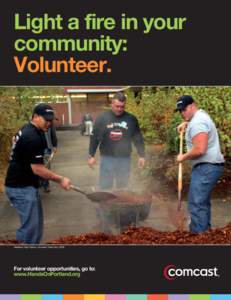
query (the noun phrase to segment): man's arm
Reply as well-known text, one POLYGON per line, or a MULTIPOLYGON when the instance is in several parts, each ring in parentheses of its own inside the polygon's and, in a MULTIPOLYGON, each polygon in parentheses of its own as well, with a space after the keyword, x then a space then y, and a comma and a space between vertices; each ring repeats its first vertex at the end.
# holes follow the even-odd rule
POLYGON ((138 163, 138 167, 142 169, 144 167, 145 163, 145 149, 143 137, 140 129, 139 124, 137 119, 135 119, 136 125, 135 123, 135 127, 134 134, 132 139, 135 146, 137 150, 137 152, 139 156, 138 163))
POLYGON ((135 117, 135 122, 134 133, 132 137, 133 142, 137 150, 137 152, 140 157, 144 157, 145 155, 145 150, 143 137, 141 132, 140 129, 138 122, 138 121, 135 117))
POLYGON ((89 151, 89 155, 88 162, 89 167, 93 168, 93 167, 96 163, 96 161, 95 157, 94 157, 100 142, 102 139, 102 135, 103 127, 101 117, 100 115, 96 120, 96 121, 94 125, 92 133, 90 137, 89 151))
POLYGON ((180 162, 187 160, 190 160, 195 159, 205 154, 207 150, 208 146, 208 133, 206 132, 200 132, 192 138, 192 142, 193 146, 191 150, 190 150, 184 154, 179 154, 177 157, 177 161, 180 162))
POLYGON ((59 175, 53 172, 48 169, 42 164, 31 164, 31 167, 34 174, 45 179, 54 181, 55 182, 59 184, 64 189, 69 190, 70 188, 71 183, 70 179, 67 178, 59 175))

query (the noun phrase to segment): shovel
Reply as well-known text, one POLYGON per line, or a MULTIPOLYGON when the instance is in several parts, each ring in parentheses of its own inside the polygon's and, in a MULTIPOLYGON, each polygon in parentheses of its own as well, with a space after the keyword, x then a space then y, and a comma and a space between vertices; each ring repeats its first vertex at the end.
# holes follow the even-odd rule
MULTIPOLYGON (((170 219, 173 224, 176 228, 177 230, 181 231, 185 230, 186 220, 187 222, 187 216, 185 212, 182 208, 181 202, 182 198, 182 163, 179 163, 178 174, 178 199, 177 212, 174 208, 174 210, 169 210, 170 219)), ((183 154, 183 136, 184 132, 182 129, 180 132, 180 141, 179 154, 183 154)))
POLYGON ((55 152, 53 151, 52 151, 49 157, 45 163, 45 167, 49 168, 49 166, 54 157, 55 152))
POLYGON ((78 187, 73 185, 70 186, 71 189, 84 195, 89 199, 94 202, 101 202, 109 200, 116 198, 116 195, 112 193, 99 191, 100 192, 96 192, 88 193, 82 190, 78 187))
MULTIPOLYGON (((178 211, 182 210, 181 209, 181 205, 182 191, 182 162, 179 163, 178 176, 178 211)), ((183 136, 184 132, 182 129, 180 132, 180 145, 179 154, 182 154, 183 152, 183 136)))

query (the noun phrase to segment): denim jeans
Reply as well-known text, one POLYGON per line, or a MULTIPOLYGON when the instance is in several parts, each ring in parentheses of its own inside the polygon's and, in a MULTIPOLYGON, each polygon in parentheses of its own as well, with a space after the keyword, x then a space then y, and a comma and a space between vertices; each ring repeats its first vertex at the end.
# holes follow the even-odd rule
POLYGON ((99 184, 100 188, 105 189, 107 189, 113 187, 114 182, 116 187, 117 188, 124 188, 128 185, 130 172, 130 167, 131 161, 130 157, 119 157, 105 156, 101 156, 100 165, 100 169, 99 184))
POLYGON ((10 201, 19 214, 21 226, 18 229, 16 233, 16 239, 24 243, 31 244, 38 244, 42 238, 43 228, 43 213, 41 201, 39 193, 37 189, 31 186, 19 188, 6 187, 6 193, 10 201))
POLYGON ((189 193, 188 198, 188 207, 191 219, 190 227, 190 231, 197 233, 203 232, 209 230, 211 226, 211 193, 217 182, 222 175, 224 170, 224 166, 207 163, 203 164, 200 164, 194 167, 192 171, 191 178, 189 193))

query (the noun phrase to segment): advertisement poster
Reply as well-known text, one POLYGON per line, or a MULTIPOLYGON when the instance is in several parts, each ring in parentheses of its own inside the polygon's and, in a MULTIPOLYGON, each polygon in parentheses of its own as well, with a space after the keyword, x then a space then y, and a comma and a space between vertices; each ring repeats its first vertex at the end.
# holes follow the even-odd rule
POLYGON ((14 1, 4 2, 0 14, 0 216, 0 300, 231 300, 230 274, 231 212, 231 139, 230 10, 227 2, 166 1, 107 1, 103 0, 69 1, 14 1))

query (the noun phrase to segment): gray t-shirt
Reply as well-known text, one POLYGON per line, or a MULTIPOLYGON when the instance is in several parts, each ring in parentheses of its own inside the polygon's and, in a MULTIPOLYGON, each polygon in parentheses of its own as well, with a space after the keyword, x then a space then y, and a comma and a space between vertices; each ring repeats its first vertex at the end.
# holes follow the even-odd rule
POLYGON ((208 146, 207 150, 205 154, 197 158, 192 160, 192 164, 194 167, 194 165, 202 162, 217 163, 222 163, 224 162, 224 158, 221 152, 218 133, 216 127, 214 123, 210 117, 204 110, 200 109, 194 114, 194 116, 193 117, 188 124, 185 135, 186 143, 188 151, 192 149, 193 145, 192 144, 192 138, 198 134, 199 133, 204 132, 208 133, 208 146))

